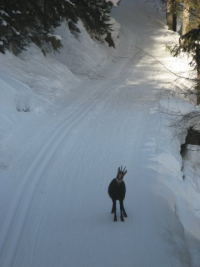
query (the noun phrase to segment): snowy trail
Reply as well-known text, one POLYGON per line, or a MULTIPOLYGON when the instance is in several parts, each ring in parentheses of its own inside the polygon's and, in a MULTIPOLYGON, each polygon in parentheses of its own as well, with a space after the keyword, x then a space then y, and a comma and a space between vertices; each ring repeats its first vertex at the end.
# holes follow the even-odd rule
MULTIPOLYGON (((25 177, 13 200, 13 205, 11 206, 10 213, 7 219, 4 223, 4 227, 2 230, 3 235, 0 239, 1 240, 0 251, 4 247, 7 239, 9 240, 8 236, 10 233, 10 228, 14 220, 15 221, 14 232, 14 236, 12 232, 11 242, 9 251, 8 261, 7 265, 9 266, 13 259, 13 255, 15 252, 24 224, 29 208, 38 183, 42 177, 45 170, 49 168, 49 164, 53 157, 55 153, 60 147, 63 141, 63 140, 73 127, 79 123, 82 119, 94 105, 94 103, 90 106, 86 103, 80 107, 81 112, 76 113, 68 120, 64 120, 53 133, 53 134, 46 143, 38 153, 35 159, 29 168, 27 172, 23 176, 25 177), (24 199, 26 200, 24 203, 24 199)), ((102 96, 97 100, 100 101, 102 96)))
MULTIPOLYGON (((189 258, 184 238, 183 228, 174 211, 176 203, 174 199, 167 200, 154 193, 154 187, 158 186, 156 172, 148 168, 150 158, 157 152, 153 142, 159 134, 160 118, 159 114, 151 117, 150 110, 162 94, 162 88, 166 86, 164 78, 166 70, 160 70, 159 64, 145 54, 141 49, 155 55, 159 49, 164 60, 167 55, 162 44, 156 42, 156 38, 162 30, 162 24, 149 16, 148 12, 143 5, 130 0, 123 0, 119 8, 113 11, 113 15, 122 26, 122 34, 120 46, 111 57, 110 65, 105 66, 93 80, 85 80, 82 86, 87 94, 79 94, 79 99, 71 98, 66 111, 60 111, 56 117, 40 126, 39 131, 26 146, 30 152, 28 158, 25 151, 18 160, 19 167, 16 172, 12 169, 8 170, 7 176, 22 182, 17 185, 7 211, 0 227, 0 267, 75 267, 79 266, 112 267, 125 266, 150 267, 189 266, 189 258), (111 203, 107 193, 108 184, 115 176, 119 165, 126 165, 128 172, 125 178, 127 189, 125 204, 128 216, 124 223, 120 222, 114 223, 113 217, 110 213, 111 203)), ((166 188, 159 185, 161 194, 165 195, 166 188)), ((65 102, 64 98, 60 105, 62 109, 65 102)), ((174 77, 167 75, 169 79, 173 82, 174 77)), ((81 92, 82 88, 76 88, 77 92, 81 92)), ((20 139, 20 131, 16 138, 20 139)))

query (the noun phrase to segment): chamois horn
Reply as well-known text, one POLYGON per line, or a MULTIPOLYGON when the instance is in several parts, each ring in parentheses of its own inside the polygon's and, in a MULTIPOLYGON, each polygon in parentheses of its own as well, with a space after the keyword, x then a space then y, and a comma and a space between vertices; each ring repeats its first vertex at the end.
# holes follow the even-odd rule
POLYGON ((124 170, 121 164, 121 168, 119 168, 120 171, 124 173, 126 171, 126 167, 124 167, 124 170))

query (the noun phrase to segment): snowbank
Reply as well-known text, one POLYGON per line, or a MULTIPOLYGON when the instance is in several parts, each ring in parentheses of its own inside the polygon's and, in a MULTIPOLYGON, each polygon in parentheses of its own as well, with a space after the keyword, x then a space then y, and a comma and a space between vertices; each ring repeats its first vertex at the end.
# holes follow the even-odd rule
POLYGON ((0 107, 1 111, 0 114, 3 114, 2 110, 7 110, 12 113, 15 112, 29 112, 34 110, 35 108, 34 103, 36 99, 36 97, 29 87, 15 79, 7 76, 2 73, 0 73, 0 107))
MULTIPOLYGON (((152 163, 150 164, 149 168, 154 169, 158 174, 159 182, 165 185, 173 193, 176 200, 174 208, 175 208, 175 212, 179 218, 184 228, 186 238, 191 256, 192 266, 199 267, 200 257, 200 193, 200 166, 199 168, 200 160, 200 147, 190 145, 184 162, 180 154, 180 149, 181 145, 184 141, 187 131, 183 128, 176 128, 173 123, 182 115, 188 114, 190 112, 198 109, 191 104, 178 98, 174 99, 171 99, 166 99, 162 100, 157 104, 156 108, 152 110, 152 116, 160 116, 160 132, 158 137, 155 142, 156 155, 151 158, 152 163)), ((170 199, 170 195, 162 197, 170 199)))
POLYGON ((9 142, 9 138, 13 135, 17 128, 20 128, 23 120, 28 118, 30 113, 37 113, 39 108, 39 99, 30 88, 26 85, 13 78, 9 77, 1 72, 0 75, 0 152, 1 150, 0 157, 0 170, 6 170, 10 164, 12 156, 14 155, 13 148, 10 148, 9 142))
POLYGON ((62 42, 63 47, 61 48, 60 53, 51 53, 51 57, 61 63, 65 66, 67 66, 70 71, 75 74, 82 75, 86 75, 90 74, 96 70, 97 66, 105 60, 107 56, 105 49, 101 44, 92 40, 81 22, 79 20, 78 26, 81 32, 81 33, 76 36, 72 35, 68 28, 68 26, 63 23, 56 31, 57 35, 61 36, 62 42))
MULTIPOLYGON (((69 30, 67 25, 63 24, 56 30, 56 34, 61 35, 63 47, 61 48, 60 53, 52 53, 51 56, 66 66, 74 73, 83 76, 91 76, 98 69, 103 65, 104 65, 108 58, 108 54, 114 49, 112 48, 108 48, 108 44, 104 40, 106 36, 102 36, 102 43, 94 40, 90 37, 83 25, 81 21, 79 21, 78 26, 81 32, 81 33, 74 37, 69 30)), ((116 46, 118 45, 118 41, 120 26, 113 17, 109 22, 112 26, 112 30, 111 34, 113 39, 116 46)))

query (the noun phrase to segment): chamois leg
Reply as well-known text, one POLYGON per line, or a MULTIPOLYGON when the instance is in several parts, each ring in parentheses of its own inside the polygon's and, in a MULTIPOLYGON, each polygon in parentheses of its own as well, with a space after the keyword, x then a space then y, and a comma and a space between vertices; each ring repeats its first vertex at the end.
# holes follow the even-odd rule
POLYGON ((112 198, 113 203, 111 213, 114 213, 116 208, 116 202, 115 204, 113 199, 112 198))
POLYGON ((124 200, 120 200, 120 207, 121 217, 121 221, 124 221, 124 217, 127 217, 127 215, 124 208, 123 201, 124 200))
POLYGON ((120 205, 120 215, 121 221, 124 221, 123 212, 123 201, 121 200, 119 201, 120 205))
POLYGON ((128 217, 126 212, 123 208, 124 217, 128 217))
POLYGON ((111 213, 114 213, 114 221, 117 221, 116 208, 116 200, 114 199, 112 199, 113 203, 113 205, 111 213))
POLYGON ((117 216, 115 211, 114 216, 114 221, 117 222, 117 216))
POLYGON ((123 211, 124 217, 127 217, 127 214, 123 206, 123 211))
POLYGON ((122 202, 120 208, 121 206, 124 217, 127 217, 127 214, 124 207, 123 201, 120 202, 122 202))

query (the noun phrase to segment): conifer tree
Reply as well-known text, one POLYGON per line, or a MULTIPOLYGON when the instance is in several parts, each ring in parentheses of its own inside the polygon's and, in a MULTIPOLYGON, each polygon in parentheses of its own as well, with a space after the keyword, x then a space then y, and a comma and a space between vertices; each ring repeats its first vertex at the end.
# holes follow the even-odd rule
POLYGON ((189 31, 190 15, 190 0, 184 0, 183 13, 182 29, 182 35, 184 35, 189 31))
POLYGON ((189 30, 196 28, 200 23, 200 1, 198 0, 192 0, 194 1, 189 0, 191 1, 190 6, 191 10, 190 8, 190 17, 189 30))
POLYGON ((166 19, 168 27, 169 30, 176 31, 177 20, 177 16, 176 12, 177 8, 177 4, 176 0, 166 0, 166 19))
POLYGON ((192 58, 190 65, 194 67, 197 71, 197 83, 196 87, 197 97, 197 105, 199 105, 200 103, 200 23, 199 26, 194 29, 191 30, 184 35, 181 36, 180 39, 181 40, 179 45, 174 47, 171 51, 174 56, 178 56, 180 53, 184 52, 190 55, 192 58))
POLYGON ((104 35, 108 35, 111 31, 111 26, 109 23, 110 17, 110 13, 112 6, 111 2, 107 2, 104 0, 98 0, 100 1, 92 0, 73 0, 74 5, 75 3, 76 11, 78 16, 82 21, 83 22, 86 29, 91 36, 97 39, 100 39, 100 36, 104 35))
POLYGON ((80 32, 77 25, 78 20, 81 19, 91 36, 98 39, 101 35, 110 34, 111 30, 109 23, 110 13, 112 4, 103 0, 95 1, 97 0, 72 0, 70 1, 62 0, 1 0, 0 5, 0 52, 5 52, 6 48, 18 54, 23 48, 24 50, 31 41, 40 46, 44 53, 51 47, 58 50, 61 46, 60 40, 53 39, 55 28, 57 27, 64 21, 66 21, 71 32, 76 33, 80 32))

